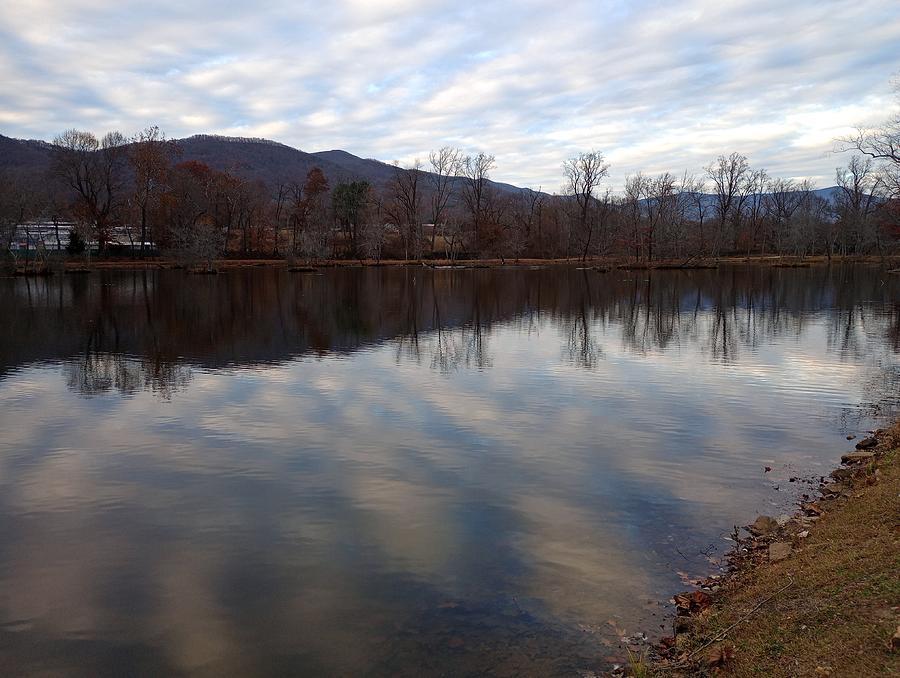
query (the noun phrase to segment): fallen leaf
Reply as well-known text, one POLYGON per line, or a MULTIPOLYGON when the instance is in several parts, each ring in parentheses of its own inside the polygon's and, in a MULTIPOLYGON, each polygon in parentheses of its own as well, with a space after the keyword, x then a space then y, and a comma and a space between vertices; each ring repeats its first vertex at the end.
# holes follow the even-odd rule
POLYGON ((724 668, 727 663, 733 660, 735 652, 732 645, 727 643, 711 648, 707 656, 707 665, 711 668, 724 668))
POLYGON ((707 609, 712 604, 712 599, 710 595, 700 590, 687 593, 677 594, 673 597, 678 613, 683 615, 688 614, 688 615, 697 614, 707 609))

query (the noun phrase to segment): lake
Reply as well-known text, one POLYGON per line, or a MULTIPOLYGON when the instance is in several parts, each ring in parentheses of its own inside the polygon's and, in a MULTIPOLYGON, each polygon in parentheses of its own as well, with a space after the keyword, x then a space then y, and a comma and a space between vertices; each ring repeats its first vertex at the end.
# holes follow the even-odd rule
POLYGON ((884 423, 900 406, 900 278, 872 266, 792 268, 733 267, 716 270, 601 272, 573 267, 445 270, 418 268, 344 268, 303 275, 269 268, 235 269, 210 277, 169 270, 0 279, 0 673, 6 675, 365 676, 588 676, 621 659, 620 634, 668 635, 668 598, 696 577, 716 571, 734 525, 749 524, 758 513, 782 514, 853 446, 845 438, 884 423))

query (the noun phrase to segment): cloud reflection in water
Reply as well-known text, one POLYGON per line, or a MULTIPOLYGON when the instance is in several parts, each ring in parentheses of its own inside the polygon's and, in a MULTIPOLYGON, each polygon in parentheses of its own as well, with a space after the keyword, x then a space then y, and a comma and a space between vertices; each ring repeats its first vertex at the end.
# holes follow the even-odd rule
POLYGON ((88 673, 124 667, 132 673, 398 675, 496 670, 547 676, 603 666, 613 626, 655 628, 644 604, 679 587, 678 571, 699 572, 709 565, 700 552, 760 508, 789 505, 788 476, 826 470, 841 451, 840 433, 866 425, 874 405, 889 406, 898 372, 896 282, 883 286, 875 269, 603 275, 572 270, 431 272, 401 270, 340 271, 300 279, 271 271, 235 272, 185 290, 179 273, 106 274, 93 280, 1 281, 16 306, 0 363, 0 577, 0 666, 88 673))

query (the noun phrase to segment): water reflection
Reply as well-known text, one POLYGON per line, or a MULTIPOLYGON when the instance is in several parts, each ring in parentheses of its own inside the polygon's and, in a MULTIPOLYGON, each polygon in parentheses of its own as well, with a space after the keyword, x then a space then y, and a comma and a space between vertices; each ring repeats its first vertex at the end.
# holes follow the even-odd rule
POLYGON ((652 629, 658 608, 646 604, 680 586, 680 573, 702 572, 724 544, 720 535, 761 508, 789 505, 789 476, 827 469, 840 451, 840 436, 897 402, 899 293, 895 279, 867 267, 600 274, 572 269, 446 271, 371 269, 296 275, 268 270, 236 271, 215 277, 192 277, 170 271, 0 281, 9 321, 0 336, 0 664, 5 673, 251 675, 571 675, 603 668, 615 649, 615 627, 652 629))
POLYGON ((154 360, 129 358, 122 354, 108 353, 88 353, 65 362, 63 369, 68 387, 72 390, 86 396, 100 394, 114 389, 123 394, 133 394, 142 390, 149 390, 165 399, 170 399, 174 392, 187 386, 191 378, 191 366, 167 362, 157 356, 154 360))

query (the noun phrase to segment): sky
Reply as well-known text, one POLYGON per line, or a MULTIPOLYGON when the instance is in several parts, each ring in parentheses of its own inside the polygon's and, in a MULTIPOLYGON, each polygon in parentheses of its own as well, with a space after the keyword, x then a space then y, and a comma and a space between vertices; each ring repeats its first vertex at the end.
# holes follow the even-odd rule
POLYGON ((608 184, 615 190, 633 173, 698 172, 719 154, 738 151, 776 176, 813 178, 820 187, 833 185, 834 169, 848 159, 834 152, 834 139, 859 126, 878 124, 898 108, 892 82, 900 71, 900 3, 889 0, 730 0, 549 2, 524 0, 473 3, 439 0, 333 0, 329 3, 296 1, 162 0, 150 3, 125 0, 30 0, 0 3, 0 134, 49 140, 71 126, 100 133, 116 128, 129 135, 154 123, 174 138, 206 133, 269 138, 309 152, 339 148, 363 157, 407 164, 446 144, 497 156, 492 178, 547 191, 559 190, 564 160, 587 150, 602 150, 611 166, 608 184))

